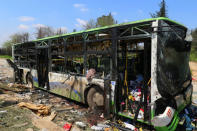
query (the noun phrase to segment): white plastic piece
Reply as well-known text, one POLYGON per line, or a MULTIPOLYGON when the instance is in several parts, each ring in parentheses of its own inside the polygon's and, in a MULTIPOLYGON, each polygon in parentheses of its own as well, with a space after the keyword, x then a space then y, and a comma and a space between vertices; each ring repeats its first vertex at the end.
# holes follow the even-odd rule
POLYGON ((95 125, 91 127, 92 130, 97 131, 103 131, 104 129, 104 127, 96 126, 95 125))
POLYGON ((168 125, 171 121, 174 115, 175 110, 171 107, 167 107, 164 112, 164 113, 157 116, 156 116, 151 120, 153 125, 156 127, 160 127, 168 125))
POLYGON ((138 119, 143 119, 144 117, 144 110, 142 109, 141 108, 138 115, 138 119))
POLYGON ((125 127, 131 129, 131 130, 135 130, 135 126, 132 125, 125 122, 124 123, 125 127))
POLYGON ((86 124, 82 122, 75 122, 76 125, 83 128, 86 127, 86 124))

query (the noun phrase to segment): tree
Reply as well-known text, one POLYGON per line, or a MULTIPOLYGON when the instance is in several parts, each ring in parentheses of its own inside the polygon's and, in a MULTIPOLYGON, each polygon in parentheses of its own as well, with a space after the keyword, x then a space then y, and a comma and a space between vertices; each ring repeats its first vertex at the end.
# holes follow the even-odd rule
POLYGON ((114 18, 110 12, 109 15, 102 15, 102 16, 97 18, 96 26, 97 25, 99 27, 106 26, 110 25, 117 24, 117 22, 114 18))
POLYGON ((3 48, 11 48, 11 47, 13 44, 11 40, 7 40, 7 41, 3 43, 3 48))
POLYGON ((76 32, 78 30, 74 29, 73 28, 73 32, 76 32))
POLYGON ((16 33, 10 36, 9 40, 5 42, 4 41, 3 47, 6 48, 11 48, 12 45, 17 43, 21 43, 29 41, 29 33, 27 32, 23 33, 16 33))
POLYGON ((23 32, 25 33, 16 33, 10 36, 9 40, 7 40, 7 41, 3 43, 3 49, 4 47, 7 51, 7 54, 11 54, 11 49, 13 44, 26 42, 29 41, 29 33, 27 32, 23 32))
POLYGON ((55 34, 58 35, 66 34, 67 32, 68 31, 61 29, 63 28, 59 28, 57 29, 55 34))
POLYGON ((156 13, 152 13, 150 14, 152 18, 161 17, 168 17, 167 11, 166 7, 167 8, 165 0, 162 0, 160 4, 159 3, 160 10, 155 12, 156 13))
POLYGON ((27 32, 23 32, 25 33, 16 33, 10 36, 10 41, 12 41, 14 43, 20 43, 27 42, 29 39, 29 33, 27 32))
MULTIPOLYGON (((82 25, 82 28, 86 30, 88 29, 92 29, 93 28, 106 26, 110 25, 117 24, 117 22, 114 18, 110 12, 108 15, 102 15, 102 16, 97 18, 96 20, 92 19, 89 20, 86 24, 82 25)), ((73 32, 77 31, 75 29, 74 28, 73 32)))
POLYGON ((83 25, 83 27, 85 30, 93 28, 96 28, 97 26, 97 24, 94 19, 90 19, 87 23, 88 24, 83 25))
POLYGON ((42 27, 36 28, 36 34, 35 32, 36 35, 37 40, 38 39, 51 36, 55 35, 55 32, 53 28, 48 26, 46 26, 42 27))
POLYGON ((192 45, 196 46, 196 50, 197 48, 197 28, 193 30, 192 29, 191 33, 193 40, 192 41, 192 45))

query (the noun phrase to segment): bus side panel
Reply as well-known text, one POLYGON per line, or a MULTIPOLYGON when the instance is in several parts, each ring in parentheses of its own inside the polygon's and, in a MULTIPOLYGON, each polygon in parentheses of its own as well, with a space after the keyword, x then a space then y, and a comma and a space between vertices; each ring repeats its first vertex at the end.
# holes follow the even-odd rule
POLYGON ((84 92, 87 87, 87 81, 85 77, 77 76, 72 76, 65 74, 55 73, 49 72, 49 80, 50 92, 57 93, 55 94, 61 95, 74 100, 76 101, 85 103, 84 96, 84 92))
POLYGON ((37 70, 34 70, 34 68, 31 72, 31 74, 33 78, 33 83, 34 87, 38 87, 38 77, 37 70))

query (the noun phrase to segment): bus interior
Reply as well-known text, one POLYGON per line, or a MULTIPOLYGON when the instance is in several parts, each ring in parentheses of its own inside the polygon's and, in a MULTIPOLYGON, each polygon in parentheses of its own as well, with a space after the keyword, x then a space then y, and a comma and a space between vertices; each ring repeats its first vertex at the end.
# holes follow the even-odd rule
POLYGON ((137 119, 144 120, 144 117, 146 117, 146 120, 149 119, 150 114, 150 110, 147 105, 148 105, 150 97, 151 65, 151 39, 142 39, 140 40, 124 40, 119 42, 118 47, 118 83, 119 87, 117 90, 117 110, 119 114, 119 115, 123 115, 132 118, 134 118, 136 113, 138 113, 138 115, 137 119), (146 116, 144 116, 144 115, 144 110, 146 114, 146 116))

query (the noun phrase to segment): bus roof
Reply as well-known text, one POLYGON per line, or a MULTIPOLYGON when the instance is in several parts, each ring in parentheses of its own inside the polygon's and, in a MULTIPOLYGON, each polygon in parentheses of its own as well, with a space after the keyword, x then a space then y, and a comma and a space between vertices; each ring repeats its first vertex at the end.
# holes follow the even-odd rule
MULTIPOLYGON (((65 34, 52 36, 39 39, 37 39, 29 42, 37 42, 45 40, 52 39, 60 37, 62 37, 66 36, 79 34, 84 33, 90 32, 97 31, 104 29, 116 27, 127 25, 137 24, 139 23, 148 22, 156 20, 163 20, 168 21, 175 24, 179 24, 178 25, 183 27, 186 28, 185 26, 177 22, 165 17, 160 17, 156 18, 153 18, 141 20, 130 22, 118 24, 116 24, 108 26, 101 27, 95 28, 90 29, 76 32, 69 33, 65 34)), ((20 44, 19 42, 18 44, 20 44)))

